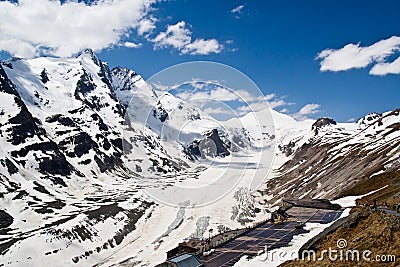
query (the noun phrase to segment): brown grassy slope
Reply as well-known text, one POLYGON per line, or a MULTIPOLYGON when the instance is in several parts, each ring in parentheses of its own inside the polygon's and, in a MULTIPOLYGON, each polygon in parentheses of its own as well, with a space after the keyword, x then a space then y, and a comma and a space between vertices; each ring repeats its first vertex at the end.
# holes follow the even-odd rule
MULTIPOLYGON (((370 256, 373 258, 377 255, 395 255, 397 260, 394 262, 381 263, 383 262, 369 262, 363 261, 359 262, 345 261, 339 261, 333 262, 328 259, 316 262, 302 261, 292 261, 284 263, 281 266, 299 267, 306 266, 400 266, 400 217, 393 216, 380 211, 373 211, 369 208, 359 207, 352 209, 349 221, 332 233, 321 239, 316 245, 316 252, 320 254, 322 250, 331 248, 336 249, 336 243, 338 239, 346 239, 348 243, 348 249, 356 249, 360 251, 370 250, 374 253, 370 256)), ((375 176, 358 184, 352 188, 342 193, 342 196, 367 194, 366 193, 382 188, 387 185, 387 187, 357 201, 360 204, 372 204, 374 199, 376 200, 378 205, 386 203, 390 206, 400 203, 400 171, 396 171, 375 176)))
POLYGON ((367 180, 346 191, 342 194, 343 196, 354 195, 362 195, 375 190, 381 189, 373 194, 366 196, 356 202, 362 204, 372 204, 374 199, 375 199, 378 205, 382 204, 386 202, 389 206, 393 206, 398 203, 400 203, 400 171, 394 171, 392 172, 386 173, 374 176, 367 180), (382 189, 383 187, 386 186, 386 188, 382 189))
POLYGON ((356 249, 361 253, 366 250, 372 251, 370 258, 374 260, 376 255, 396 255, 396 262, 370 262, 361 260, 360 262, 352 261, 332 261, 326 256, 323 261, 317 261, 297 260, 284 263, 280 266, 288 267, 317 266, 363 266, 367 267, 382 266, 400 266, 400 218, 383 212, 372 212, 363 208, 355 208, 352 212, 357 214, 354 218, 344 225, 340 227, 333 233, 326 236, 316 245, 317 257, 321 255, 322 250, 337 249, 337 240, 342 239, 346 239, 348 244, 347 249, 356 249))

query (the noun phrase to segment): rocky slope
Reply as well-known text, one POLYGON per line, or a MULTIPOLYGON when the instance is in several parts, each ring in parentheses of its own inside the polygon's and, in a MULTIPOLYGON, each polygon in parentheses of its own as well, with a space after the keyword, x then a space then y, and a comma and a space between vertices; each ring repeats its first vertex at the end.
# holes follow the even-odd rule
POLYGON ((306 134, 296 142, 292 140, 286 144, 280 144, 280 148, 285 155, 290 155, 288 159, 276 172, 276 176, 268 182, 260 193, 267 196, 270 203, 277 203, 282 197, 293 198, 324 198, 333 199, 341 195, 345 191, 377 174, 400 170, 400 109, 382 114, 369 114, 364 118, 360 119, 357 124, 337 124, 332 119, 322 118, 315 122, 306 134))

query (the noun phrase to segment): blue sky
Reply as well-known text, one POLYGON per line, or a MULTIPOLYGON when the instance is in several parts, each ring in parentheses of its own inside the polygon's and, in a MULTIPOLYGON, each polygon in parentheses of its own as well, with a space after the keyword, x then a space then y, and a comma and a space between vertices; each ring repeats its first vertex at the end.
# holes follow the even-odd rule
MULTIPOLYGON (((294 114, 307 104, 315 104, 314 108, 304 113, 311 118, 328 116, 340 121, 346 121, 352 118, 358 118, 369 112, 383 112, 399 107, 400 91, 400 78, 398 64, 392 63, 400 56, 399 43, 400 30, 399 1, 235 1, 229 0, 215 1, 178 0, 156 2, 149 6, 140 15, 120 13, 127 16, 127 21, 114 21, 121 9, 113 9, 115 13, 104 13, 107 17, 102 16, 105 24, 97 23, 99 27, 106 27, 107 22, 123 28, 123 33, 116 37, 112 33, 100 32, 96 35, 104 39, 97 43, 88 38, 81 46, 93 46, 102 60, 109 62, 110 66, 122 66, 131 68, 146 78, 165 68, 175 64, 196 60, 214 61, 232 66, 249 76, 266 95, 274 93, 277 100, 287 104, 275 108, 279 110, 286 109, 287 113, 294 114), (174 25, 185 34, 178 39, 185 45, 169 41, 167 27, 174 25), (129 16, 137 16, 142 22, 144 17, 152 26, 143 33, 138 33, 139 26, 129 21, 129 16), (323 57, 316 59, 317 55, 327 49, 336 49, 329 52, 323 57), (319 71, 322 63, 326 71, 319 71), (209 50, 198 50, 207 46, 209 50), (195 43, 202 39, 204 43, 195 43), (162 36, 163 31, 168 35, 162 36)), ((62 47, 62 39, 38 41, 35 37, 14 34, 15 30, 10 26, 8 34, 20 42, 29 39, 27 47, 31 44, 36 49, 32 56, 47 54, 58 56, 65 56, 76 51, 77 47, 62 47)), ((16 50, 0 40, 0 49, 9 53, 1 52, 1 59, 7 58, 10 54, 31 56, 27 50, 16 50)), ((29 12, 20 6, 12 12, 29 12)), ((89 34, 82 32, 82 39, 89 34)), ((57 12, 57 7, 48 9, 57 12)), ((66 37, 70 29, 65 28, 66 37)), ((73 31, 73 37, 77 36, 77 31, 73 31)), ((40 0, 42 6, 46 0, 40 0)))

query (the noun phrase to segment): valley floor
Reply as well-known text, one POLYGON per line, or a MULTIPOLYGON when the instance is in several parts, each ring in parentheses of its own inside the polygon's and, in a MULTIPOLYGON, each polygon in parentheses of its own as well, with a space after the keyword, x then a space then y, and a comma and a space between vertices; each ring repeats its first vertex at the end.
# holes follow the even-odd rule
MULTIPOLYGON (((248 191, 244 189, 243 194, 235 198, 235 193, 242 192, 241 188, 248 188, 258 175, 268 176, 271 166, 270 164, 262 164, 260 160, 266 160, 266 154, 260 150, 246 154, 240 153, 223 158, 217 158, 211 162, 207 161, 203 162, 204 170, 177 184, 183 188, 205 188, 214 194, 206 194, 201 191, 198 195, 186 196, 182 194, 172 196, 181 198, 181 206, 175 206, 159 202, 152 207, 151 211, 139 221, 134 235, 138 236, 113 254, 102 261, 96 266, 104 266, 117 265, 122 263, 140 266, 152 266, 165 261, 167 251, 175 247, 186 238, 193 236, 207 236, 206 229, 214 229, 216 234, 218 226, 222 225, 231 229, 240 228, 244 226, 233 217, 233 206, 237 205, 239 214, 247 211, 247 205, 255 205, 250 199, 246 199, 248 191), (195 205, 201 201, 205 201, 200 196, 217 196, 217 198, 207 202, 200 202, 201 205, 195 205)), ((270 214, 263 210, 250 217, 245 219, 252 221, 261 221, 269 218, 270 214)), ((173 187, 163 189, 169 194, 174 194, 173 187)), ((267 159, 272 163, 272 158, 267 159)), ((149 194, 155 191, 148 191, 149 194)))

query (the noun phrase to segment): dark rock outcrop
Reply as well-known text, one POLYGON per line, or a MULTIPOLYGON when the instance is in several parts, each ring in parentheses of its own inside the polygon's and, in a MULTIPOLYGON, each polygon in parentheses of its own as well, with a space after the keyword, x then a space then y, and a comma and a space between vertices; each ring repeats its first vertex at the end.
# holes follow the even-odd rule
POLYGON ((370 113, 369 113, 365 116, 363 118, 359 119, 358 124, 361 125, 369 125, 378 120, 382 117, 382 114, 374 112, 370 113))
POLYGON ((220 137, 219 133, 217 129, 214 129, 204 134, 205 138, 201 140, 196 140, 189 144, 185 149, 186 154, 193 160, 198 158, 215 157, 219 156, 224 157, 230 155, 229 149, 229 144, 226 144, 220 137))
POLYGON ((313 129, 315 133, 318 134, 318 130, 323 127, 329 125, 335 125, 337 124, 336 121, 330 118, 324 117, 318 119, 317 120, 312 126, 312 131, 313 129))
POLYGON ((10 226, 13 222, 14 221, 13 217, 3 210, 0 210, 0 229, 2 228, 6 228, 10 226))

